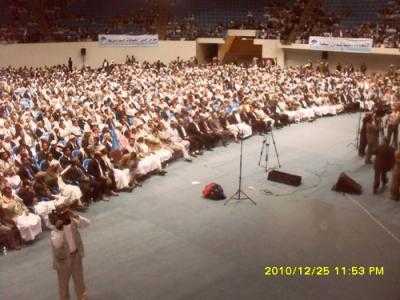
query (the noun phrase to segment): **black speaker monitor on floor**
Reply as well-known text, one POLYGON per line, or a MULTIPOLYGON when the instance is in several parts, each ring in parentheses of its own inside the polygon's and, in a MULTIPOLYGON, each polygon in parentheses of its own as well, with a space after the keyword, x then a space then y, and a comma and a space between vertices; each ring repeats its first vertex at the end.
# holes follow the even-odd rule
POLYGON ((332 190, 339 192, 340 192, 351 194, 355 194, 359 195, 362 194, 362 186, 354 180, 347 175, 345 172, 341 173, 336 184, 332 187, 332 190))
POLYGON ((329 55, 327 51, 323 51, 322 54, 322 60, 328 60, 329 55))
POLYGON ((287 173, 275 170, 273 170, 268 173, 268 180, 288 185, 294 186, 298 187, 297 186, 301 185, 302 177, 300 176, 287 173))
POLYGON ((85 56, 86 54, 86 48, 81 48, 81 56, 85 56))

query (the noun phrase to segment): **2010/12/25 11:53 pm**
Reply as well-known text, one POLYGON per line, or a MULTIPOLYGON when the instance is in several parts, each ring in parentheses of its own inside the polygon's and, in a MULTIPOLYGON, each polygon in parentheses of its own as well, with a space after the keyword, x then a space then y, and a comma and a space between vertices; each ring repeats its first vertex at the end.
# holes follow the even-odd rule
POLYGON ((331 275, 338 276, 384 276, 384 266, 266 266, 264 270, 266 277, 276 276, 327 276, 331 275))

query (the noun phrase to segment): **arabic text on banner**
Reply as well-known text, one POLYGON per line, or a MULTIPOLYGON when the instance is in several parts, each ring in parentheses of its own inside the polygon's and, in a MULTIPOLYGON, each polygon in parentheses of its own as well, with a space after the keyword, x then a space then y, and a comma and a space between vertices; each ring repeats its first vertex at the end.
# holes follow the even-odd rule
POLYGON ((310 48, 314 50, 329 51, 352 52, 367 53, 371 52, 373 44, 373 40, 366 38, 343 38, 327 37, 311 36, 309 39, 310 48))
POLYGON ((104 46, 127 47, 149 47, 158 46, 159 39, 157 35, 98 35, 98 41, 100 45, 104 46))

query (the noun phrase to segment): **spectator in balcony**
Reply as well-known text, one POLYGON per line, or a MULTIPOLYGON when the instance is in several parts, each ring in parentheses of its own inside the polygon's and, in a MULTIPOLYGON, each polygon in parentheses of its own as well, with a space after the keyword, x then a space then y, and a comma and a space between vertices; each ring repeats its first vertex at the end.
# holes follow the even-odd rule
POLYGON ((73 64, 72 59, 73 58, 69 57, 68 62, 68 68, 71 73, 73 70, 73 64))

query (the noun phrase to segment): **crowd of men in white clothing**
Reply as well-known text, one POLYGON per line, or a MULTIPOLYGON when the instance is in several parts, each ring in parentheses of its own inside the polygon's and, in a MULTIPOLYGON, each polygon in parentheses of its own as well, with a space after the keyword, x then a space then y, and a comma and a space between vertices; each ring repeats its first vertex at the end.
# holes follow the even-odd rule
POLYGON ((205 151, 258 134, 265 134, 274 127, 279 128, 289 124, 359 110, 371 110, 377 102, 392 104, 400 99, 399 72, 393 68, 383 74, 366 74, 362 72, 317 69, 312 65, 284 68, 270 64, 250 65, 225 65, 215 64, 199 65, 193 61, 177 61, 168 65, 133 62, 119 65, 112 64, 99 69, 86 68, 70 70, 64 66, 45 68, 0 69, 0 186, 2 193, 0 199, 0 217, 4 241, 15 241, 18 232, 24 241, 32 241, 47 227, 51 227, 47 215, 58 205, 66 205, 79 210, 88 208, 93 201, 107 200, 121 192, 130 192, 150 175, 165 175, 168 162, 182 158, 190 162, 205 151))

